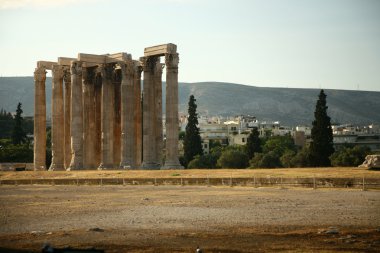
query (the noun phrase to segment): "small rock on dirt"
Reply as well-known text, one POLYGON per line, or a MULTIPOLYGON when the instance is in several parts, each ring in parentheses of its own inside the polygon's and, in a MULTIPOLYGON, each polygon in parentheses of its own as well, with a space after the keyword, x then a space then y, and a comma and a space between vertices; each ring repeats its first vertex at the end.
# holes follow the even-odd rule
POLYGON ((330 227, 323 233, 328 234, 339 234, 339 230, 335 227, 330 227))
POLYGON ((97 227, 95 228, 91 228, 87 231, 98 232, 104 232, 104 229, 102 229, 97 227))
POLYGON ((30 234, 35 235, 40 235, 44 233, 43 231, 31 231, 30 234))

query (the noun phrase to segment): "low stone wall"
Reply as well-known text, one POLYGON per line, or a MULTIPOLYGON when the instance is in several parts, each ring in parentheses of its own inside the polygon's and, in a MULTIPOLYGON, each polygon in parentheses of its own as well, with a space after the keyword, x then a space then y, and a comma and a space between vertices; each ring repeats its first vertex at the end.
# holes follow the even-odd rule
POLYGON ((33 163, 0 163, 0 171, 26 171, 24 170, 32 171, 34 167, 33 163))
POLYGON ((123 178, 76 178, 54 179, 36 179, 0 180, 0 185, 75 185, 157 185, 179 185, 184 186, 188 185, 211 186, 231 186, 254 187, 295 187, 318 188, 341 188, 380 189, 380 178, 367 178, 369 179, 361 178, 283 178, 279 177, 255 178, 182 178, 178 177, 178 178, 123 178))

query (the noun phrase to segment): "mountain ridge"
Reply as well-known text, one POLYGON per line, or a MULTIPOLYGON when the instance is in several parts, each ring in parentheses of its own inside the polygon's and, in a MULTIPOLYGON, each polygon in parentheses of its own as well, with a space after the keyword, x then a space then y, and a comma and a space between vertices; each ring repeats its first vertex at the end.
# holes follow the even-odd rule
MULTIPOLYGON (((231 116, 243 114, 247 114, 255 116, 260 120, 273 121, 280 121, 282 124, 291 126, 300 125, 311 125, 314 115, 314 110, 320 89, 284 88, 262 87, 231 83, 217 82, 198 82, 194 83, 186 82, 179 82, 179 112, 186 114, 189 96, 193 94, 197 100, 198 109, 198 113, 202 115, 218 116, 231 116)), ((380 124, 380 92, 374 91, 364 91, 325 89, 327 96, 328 113, 334 123, 349 123, 363 125, 374 123, 380 124)), ((24 116, 32 116, 34 108, 34 84, 33 77, 0 77, 0 107, 8 111, 14 111, 19 101, 23 104, 24 116)), ((47 103, 47 111, 49 116, 51 107, 51 78, 47 77, 46 85, 47 103)), ((163 82, 163 96, 165 96, 165 82, 163 82)))

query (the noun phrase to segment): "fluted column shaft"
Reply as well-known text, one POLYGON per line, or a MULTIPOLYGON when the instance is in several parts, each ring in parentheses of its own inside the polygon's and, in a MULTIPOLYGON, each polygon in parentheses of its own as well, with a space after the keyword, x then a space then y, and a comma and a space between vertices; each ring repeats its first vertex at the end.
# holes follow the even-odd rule
POLYGON ((113 127, 114 127, 113 150, 113 168, 119 168, 121 159, 121 70, 119 69, 114 69, 113 74, 112 83, 113 81, 113 96, 114 116, 113 127))
POLYGON ((184 168, 179 164, 178 153, 178 127, 179 129, 178 121, 179 123, 178 114, 178 68, 179 58, 177 53, 175 54, 167 54, 165 57, 165 64, 167 69, 166 74, 166 157, 165 164, 162 169, 179 169, 184 168))
POLYGON ((141 76, 142 68, 139 62, 135 61, 134 64, 134 78, 133 82, 134 96, 134 132, 135 132, 134 136, 134 140, 133 147, 135 147, 134 156, 135 154, 135 168, 139 168, 141 167, 142 159, 142 112, 141 89, 141 76))
POLYGON ((101 163, 101 142, 102 144, 101 137, 102 136, 101 129, 101 124, 102 120, 101 115, 101 111, 102 89, 102 81, 101 74, 98 72, 96 75, 94 88, 95 88, 94 92, 95 114, 95 128, 94 151, 95 155, 94 158, 94 162, 98 167, 101 163))
POLYGON ((52 152, 52 161, 49 170, 64 170, 64 115, 63 92, 63 76, 64 72, 63 70, 63 66, 57 65, 53 65, 52 72, 52 101, 51 105, 52 119, 52 136, 51 140, 52 146, 51 148, 52 152))
POLYGON ((34 108, 34 170, 46 170, 46 96, 45 92, 46 70, 43 68, 39 67, 35 69, 34 76, 35 87, 34 108))
POLYGON ((114 90, 112 82, 112 78, 113 66, 108 64, 99 66, 102 79, 102 84, 101 115, 101 129, 102 133, 101 140, 101 163, 98 169, 112 169, 114 165, 113 162, 113 148, 114 130, 113 126, 114 116, 114 102, 113 104, 114 96, 114 90))
POLYGON ((94 69, 87 68, 83 68, 82 75, 83 83, 83 98, 83 134, 84 139, 83 151, 84 155, 83 158, 83 167, 86 169, 94 169, 99 165, 95 163, 95 141, 96 137, 95 126, 95 108, 94 85, 95 73, 94 69))
POLYGON ((156 121, 155 117, 156 113, 155 99, 154 74, 155 69, 158 58, 156 57, 148 57, 144 58, 143 65, 144 69, 143 102, 143 162, 142 167, 145 169, 155 169, 159 168, 156 155, 156 121))
POLYGON ((134 146, 135 134, 134 112, 135 108, 134 93, 134 67, 132 61, 130 61, 120 64, 122 80, 121 83, 121 158, 120 167, 125 169, 130 168, 135 168, 136 164, 135 157, 136 147, 134 146))
POLYGON ((70 164, 71 158, 71 110, 71 77, 69 68, 65 68, 64 73, 64 78, 63 76, 64 82, 64 161, 65 169, 68 169, 70 164))
POLYGON ((163 135, 162 114, 162 71, 164 64, 157 62, 156 65, 154 75, 154 84, 155 92, 154 96, 155 100, 154 105, 155 103, 155 133, 156 141, 155 139, 156 149, 155 147, 156 155, 156 159, 159 165, 161 166, 162 162, 163 148, 163 135))
POLYGON ((83 115, 82 92, 82 67, 81 62, 73 61, 71 64, 71 84, 72 86, 71 93, 71 151, 72 155, 70 165, 68 170, 79 170, 83 169, 83 115))

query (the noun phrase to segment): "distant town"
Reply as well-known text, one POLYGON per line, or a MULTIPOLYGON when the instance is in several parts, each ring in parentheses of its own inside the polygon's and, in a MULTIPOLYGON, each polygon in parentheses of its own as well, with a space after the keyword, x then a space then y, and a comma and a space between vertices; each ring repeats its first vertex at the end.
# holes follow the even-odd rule
MULTIPOLYGON (((301 148, 310 143, 311 139, 311 126, 301 125, 293 127, 281 125, 280 121, 261 121, 254 116, 248 115, 241 115, 228 117, 214 116, 208 116, 200 115, 198 118, 200 133, 202 140, 202 146, 205 154, 209 153, 209 145, 210 141, 216 141, 225 146, 232 145, 245 145, 252 128, 257 128, 261 137, 282 136, 289 135, 294 139, 295 145, 301 148)), ((373 124, 366 126, 357 126, 350 124, 340 124, 338 125, 332 125, 334 146, 337 151, 344 146, 365 146, 375 152, 380 150, 380 124, 373 124)), ((184 131, 187 124, 187 115, 180 115, 180 125, 181 131, 184 131)))

